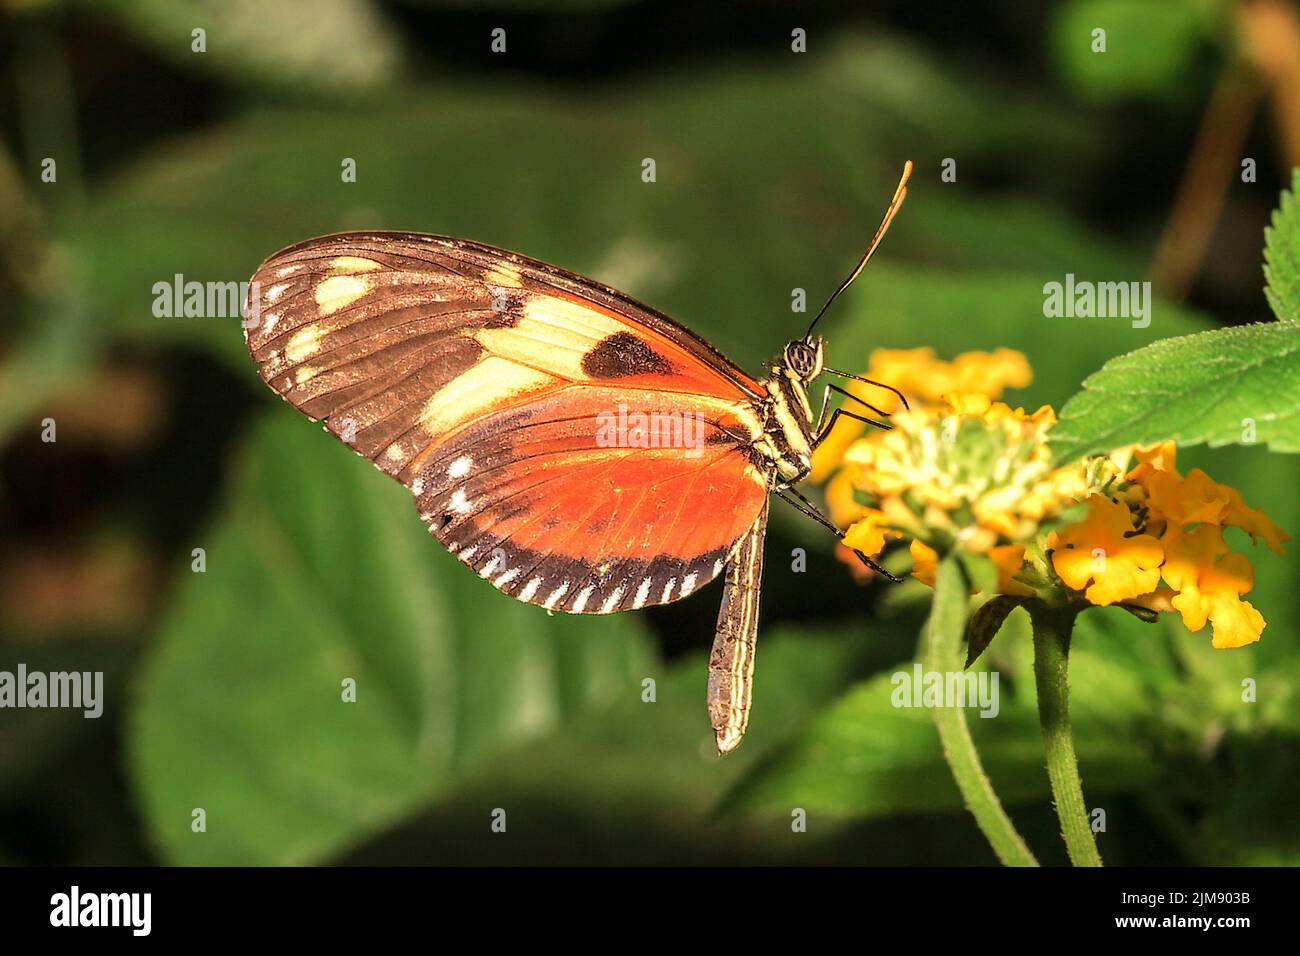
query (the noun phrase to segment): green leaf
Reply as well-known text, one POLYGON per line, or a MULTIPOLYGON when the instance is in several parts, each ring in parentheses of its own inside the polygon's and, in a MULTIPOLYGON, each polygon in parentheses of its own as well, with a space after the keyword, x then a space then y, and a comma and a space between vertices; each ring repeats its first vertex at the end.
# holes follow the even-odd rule
POLYGON ((1057 462, 1064 463, 1090 453, 1103 453, 1120 446, 1174 439, 1181 445, 1267 444, 1273 451, 1300 452, 1300 322, 1279 322, 1224 329, 1160 341, 1142 349, 1113 359, 1084 381, 1084 388, 1065 405, 1051 436, 1057 462))
POLYGON ((403 489, 286 409, 257 430, 243 453, 227 506, 211 531, 193 545, 206 548, 206 572, 178 571, 186 580, 138 685, 129 722, 129 771, 148 830, 169 861, 185 864, 299 864, 321 861, 431 800, 460 774, 500 747, 543 733, 591 703, 636 693, 652 659, 639 621, 630 615, 586 619, 547 613, 502 596, 443 551, 427 534, 403 489), (190 831, 195 807, 205 810, 207 833, 190 831), (356 703, 343 702, 343 681, 356 680, 356 703))
POLYGON ((965 666, 968 670, 983 653, 1001 628, 1007 616, 1017 607, 1023 604, 1027 598, 1015 595, 997 595, 985 603, 972 615, 967 624, 966 635, 968 650, 965 666))
MULTIPOLYGON (((716 808, 721 798, 757 763, 796 734, 829 701, 835 700, 880 653, 878 628, 868 643, 825 628, 782 625, 760 630, 753 715, 742 747, 719 758, 704 707, 709 632, 694 635, 698 651, 650 671, 657 683, 653 702, 630 696, 575 719, 542 740, 515 747, 456 786, 436 808, 379 837, 348 862, 373 863, 418 859, 440 864, 515 865, 542 862, 554 864, 680 865, 726 858, 731 864, 808 862, 873 858, 841 824, 822 818, 807 833, 791 839, 788 806, 779 822, 716 808), (483 824, 485 809, 501 805, 508 794, 509 838, 504 840, 483 824)), ((903 629, 886 626, 890 639, 903 637, 903 629)), ((697 600, 714 603, 717 592, 705 592, 697 600)), ((962 851, 944 847, 945 858, 962 851)))
POLYGON ((1292 190, 1282 192, 1279 208, 1273 212, 1270 226, 1265 228, 1264 272, 1266 283, 1265 293, 1275 314, 1281 320, 1300 320, 1300 206, 1295 197, 1300 190, 1300 167, 1293 170, 1292 190))
POLYGON ((1266 235, 1265 261, 1266 295, 1280 322, 1217 330, 1158 342, 1107 362, 1064 407, 1052 437, 1057 461, 1063 463, 1087 454, 1105 452, 1124 445, 1174 439, 1181 445, 1265 444, 1274 451, 1300 452, 1300 324, 1295 321, 1300 315, 1300 211, 1294 198, 1300 179, 1300 169, 1294 170, 1292 191, 1284 192, 1266 235))

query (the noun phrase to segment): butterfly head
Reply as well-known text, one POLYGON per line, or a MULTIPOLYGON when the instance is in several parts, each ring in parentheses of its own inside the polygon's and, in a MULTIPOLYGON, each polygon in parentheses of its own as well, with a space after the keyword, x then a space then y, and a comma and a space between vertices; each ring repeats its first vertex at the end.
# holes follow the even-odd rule
POLYGON ((804 382, 810 382, 822 373, 823 367, 823 341, 820 337, 810 338, 792 340, 784 349, 783 362, 787 370, 804 382))

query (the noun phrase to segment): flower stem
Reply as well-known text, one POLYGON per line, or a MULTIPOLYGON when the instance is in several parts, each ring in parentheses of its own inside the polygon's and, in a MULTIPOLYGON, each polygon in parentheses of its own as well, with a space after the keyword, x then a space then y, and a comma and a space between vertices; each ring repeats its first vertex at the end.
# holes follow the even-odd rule
POLYGON ((1032 618, 1035 652, 1034 666, 1041 729, 1045 747, 1048 775, 1070 860, 1076 866, 1102 866, 1101 860, 1089 822, 1089 815, 1084 801, 1072 736, 1068 705, 1068 657, 1072 630, 1078 609, 1068 606, 1050 606, 1040 601, 1030 601, 1026 606, 1032 618))
MULTIPOLYGON (((1001 862, 1009 866, 1037 866, 1037 862, 1003 808, 983 768, 969 731, 964 710, 960 707, 939 706, 934 711, 944 754, 967 806, 1001 862)), ((926 631, 925 650, 926 670, 944 674, 961 672, 964 668, 962 645, 968 600, 968 591, 965 577, 956 558, 949 556, 941 561, 937 570, 934 603, 926 631)))

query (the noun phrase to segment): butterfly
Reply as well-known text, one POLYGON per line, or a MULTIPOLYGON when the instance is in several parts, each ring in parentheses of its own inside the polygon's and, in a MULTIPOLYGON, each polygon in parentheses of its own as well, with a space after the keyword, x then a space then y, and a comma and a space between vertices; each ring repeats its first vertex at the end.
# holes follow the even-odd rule
MULTIPOLYGON (((691 330, 610 287, 534 259, 464 239, 402 232, 353 232, 316 238, 288 247, 263 262, 250 281, 243 322, 248 349, 269 388, 409 489, 421 520, 450 552, 503 593, 551 611, 604 614, 679 601, 724 574, 723 598, 709 664, 707 706, 719 753, 733 751, 745 735, 751 703, 764 537, 773 492, 838 535, 843 533, 793 486, 809 475, 812 453, 843 415, 884 428, 886 424, 842 407, 850 398, 880 416, 887 413, 830 383, 814 416, 807 388, 823 373, 875 383, 825 366, 823 340, 813 335, 815 324, 871 258, 903 201, 912 166, 908 161, 881 225, 858 265, 763 377, 752 377, 691 330), (832 392, 847 396, 827 420, 832 392)), ((865 564, 897 581, 861 552, 865 564)))

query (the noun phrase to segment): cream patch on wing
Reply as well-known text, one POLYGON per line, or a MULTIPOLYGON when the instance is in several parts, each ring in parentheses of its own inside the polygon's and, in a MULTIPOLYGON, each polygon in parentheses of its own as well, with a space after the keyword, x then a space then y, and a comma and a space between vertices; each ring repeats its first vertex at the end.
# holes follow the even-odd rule
POLYGON ((514 398, 552 386, 556 381, 554 376, 491 354, 439 390, 426 402, 420 414, 422 425, 429 434, 437 435, 495 409, 514 398))
POLYGON ((349 305, 369 292, 372 287, 372 279, 363 275, 336 275, 324 279, 316 286, 314 298, 321 315, 329 315, 349 305))
POLYGON ((520 288, 522 284, 521 275, 518 269, 506 263, 498 263, 484 273, 483 280, 487 284, 511 288, 520 288))
POLYGON ((526 303, 523 317, 541 326, 551 326, 569 330, 588 339, 597 341, 615 333, 627 330, 627 325, 591 307, 556 297, 542 296, 533 299, 526 303))
POLYGON ((286 360, 292 364, 297 364, 319 351, 321 345, 322 333, 319 327, 312 325, 308 325, 295 332, 286 345, 284 352, 286 360))
POLYGON ((382 264, 374 260, 356 256, 341 256, 333 259, 330 263, 329 269, 332 274, 351 274, 372 271, 382 268, 382 264))
POLYGON ((593 310, 567 301, 551 298, 538 298, 526 303, 520 316, 513 326, 506 328, 483 328, 474 337, 487 351, 507 356, 571 381, 581 381, 590 377, 581 369, 584 356, 603 339, 626 329, 624 325, 593 310))

